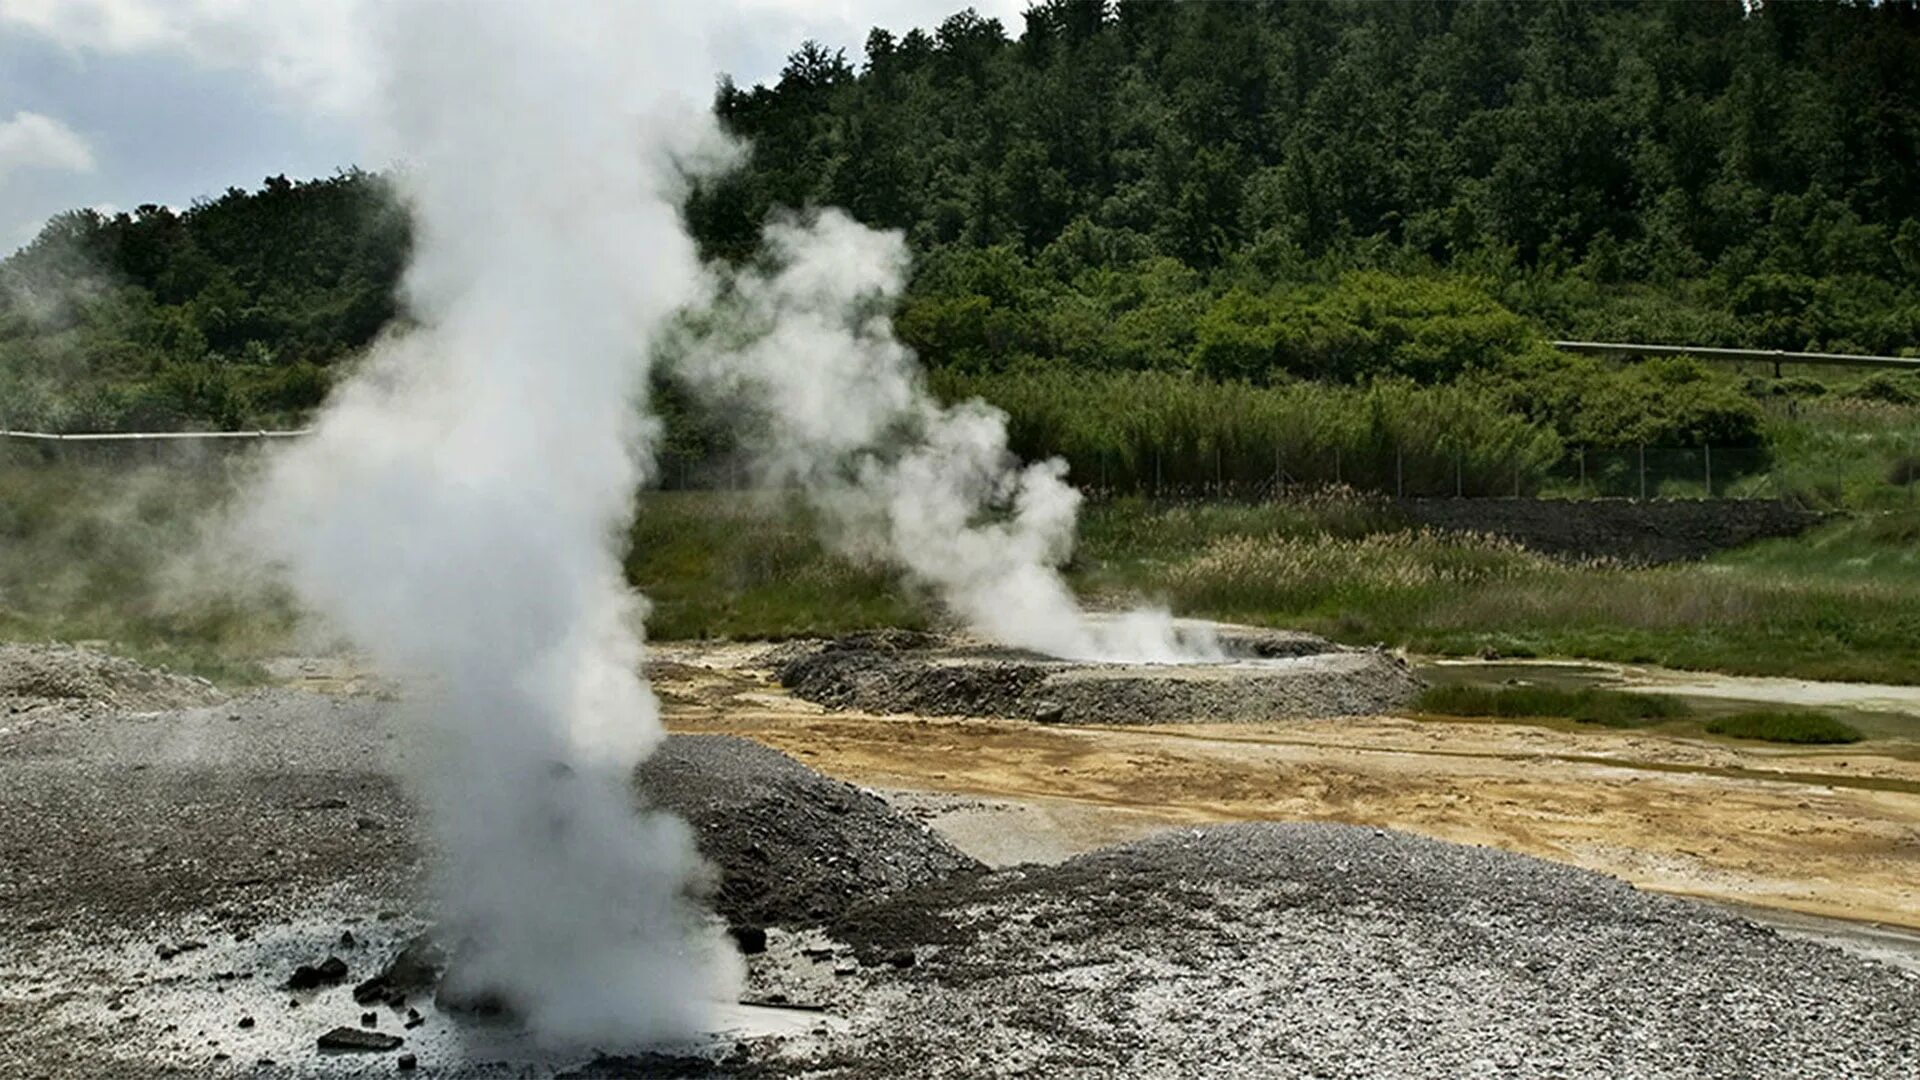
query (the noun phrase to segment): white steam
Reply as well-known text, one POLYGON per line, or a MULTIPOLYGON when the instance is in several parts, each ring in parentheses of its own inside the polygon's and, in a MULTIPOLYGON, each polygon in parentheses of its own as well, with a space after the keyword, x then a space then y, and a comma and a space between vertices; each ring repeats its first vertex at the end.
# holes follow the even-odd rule
POLYGON ((314 434, 273 463, 251 515, 302 596, 390 670, 419 677, 422 717, 438 755, 426 784, 440 847, 442 902, 452 929, 466 940, 457 971, 469 990, 503 992, 544 1036, 560 1040, 670 1038, 699 1032, 712 1002, 735 993, 738 961, 685 896, 700 867, 688 828, 675 818, 633 813, 630 770, 661 738, 657 704, 640 676, 642 603, 623 582, 620 539, 650 465, 641 402, 649 343, 674 311, 701 298, 706 278, 678 216, 680 167, 725 152, 711 114, 678 95, 706 83, 699 45, 638 6, 627 19, 573 5, 416 4, 389 9, 378 44, 383 129, 409 162, 399 178, 412 204, 416 243, 404 290, 412 327, 380 346, 316 421, 314 434))
POLYGON ((764 480, 798 487, 824 512, 833 538, 843 546, 889 557, 977 631, 993 640, 1070 659, 1148 662, 1217 658, 1221 651, 1208 632, 1179 627, 1165 611, 1143 610, 1098 619, 1083 612, 1056 569, 1071 552, 1080 497, 1064 480, 1065 465, 1056 459, 1022 466, 1008 450, 1004 415, 977 400, 943 408, 927 391, 912 352, 896 339, 886 313, 903 288, 909 258, 900 234, 869 229, 832 209, 803 220, 778 221, 766 230, 768 269, 737 274, 714 313, 715 329, 681 343, 674 367, 678 377, 704 399, 754 413, 746 435, 764 480))

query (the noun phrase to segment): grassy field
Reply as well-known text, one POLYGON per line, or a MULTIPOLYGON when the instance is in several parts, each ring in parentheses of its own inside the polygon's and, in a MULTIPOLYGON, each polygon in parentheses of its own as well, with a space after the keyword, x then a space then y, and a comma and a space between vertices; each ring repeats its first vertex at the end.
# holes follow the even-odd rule
POLYGON ((1164 507, 1114 502, 1088 512, 1078 582, 1084 591, 1112 602, 1128 596, 1165 602, 1181 613, 1320 631, 1341 641, 1401 645, 1420 652, 1462 655, 1569 656, 1751 674, 1920 684, 1920 547, 1920 511, 1897 511, 1838 522, 1801 538, 1763 542, 1698 562, 1649 569, 1559 563, 1500 540, 1397 529, 1361 504, 1280 507, 1204 505, 1164 507))
MULTIPOLYGON (((1096 607, 1160 602, 1183 614, 1313 630, 1349 643, 1384 643, 1437 654, 1584 657, 1738 673, 1920 684, 1920 510, 1885 511, 1843 520, 1797 539, 1769 541, 1693 563, 1650 569, 1557 562, 1497 539, 1432 533, 1403 527, 1384 502, 1331 498, 1283 504, 1109 502, 1088 506, 1069 580, 1096 607)), ((257 658, 296 646, 296 620, 286 598, 236 581, 230 562, 183 562, 217 512, 230 478, 228 469, 0 467, 0 637, 106 641, 123 652, 220 677, 245 680, 257 658)), ((773 638, 938 622, 938 609, 885 566, 842 558, 823 547, 806 517, 785 498, 677 491, 644 496, 627 559, 628 575, 653 601, 649 632, 658 638, 773 638)))

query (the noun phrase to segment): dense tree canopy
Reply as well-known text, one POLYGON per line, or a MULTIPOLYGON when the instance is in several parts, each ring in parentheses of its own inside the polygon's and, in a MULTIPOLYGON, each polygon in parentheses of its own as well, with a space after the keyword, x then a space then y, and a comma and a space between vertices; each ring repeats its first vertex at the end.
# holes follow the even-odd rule
MULTIPOLYGON (((917 262, 896 326, 931 366, 960 378, 998 372, 1118 370, 1263 384, 1470 383, 1572 442, 1754 437, 1753 405, 1726 376, 1679 363, 1628 373, 1554 354, 1546 340, 1566 336, 1898 353, 1920 347, 1920 11, 1915 1, 1793 3, 1180 3, 1043 0, 1014 29, 964 10, 930 30, 872 30, 860 59, 804 42, 770 86, 719 85, 716 111, 753 149, 743 168, 695 185, 686 216, 710 256, 751 259, 770 213, 829 204, 906 235, 917 262)), ((330 179, 231 192, 186 211, 62 215, 0 271, 0 424, 80 428, 252 423, 299 413, 323 395, 336 362, 362 349, 398 309, 394 294, 407 249, 406 216, 381 178, 350 171, 330 179)))

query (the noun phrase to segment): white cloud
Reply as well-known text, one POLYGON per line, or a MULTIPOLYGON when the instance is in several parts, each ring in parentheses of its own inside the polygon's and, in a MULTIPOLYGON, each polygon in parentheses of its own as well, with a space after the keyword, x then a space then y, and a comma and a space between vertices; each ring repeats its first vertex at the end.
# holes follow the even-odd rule
POLYGON ((84 173, 94 171, 95 161, 91 147, 84 138, 58 120, 36 112, 18 111, 11 119, 0 123, 0 181, 19 169, 40 168, 84 173))
POLYGON ((345 111, 363 103, 370 87, 359 39, 365 13, 359 0, 275 0, 258 3, 247 0, 0 0, 0 28, 32 33, 73 51, 120 55, 151 52, 178 54, 201 66, 256 72, 296 103, 324 111, 345 111))

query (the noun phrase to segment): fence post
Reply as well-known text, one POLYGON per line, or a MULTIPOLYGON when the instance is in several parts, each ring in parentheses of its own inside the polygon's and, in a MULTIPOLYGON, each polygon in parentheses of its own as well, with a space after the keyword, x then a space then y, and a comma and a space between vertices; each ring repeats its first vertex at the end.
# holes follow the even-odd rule
POLYGON ((1156 447, 1154 458, 1154 485, 1153 494, 1156 499, 1162 495, 1162 454, 1160 449, 1156 447))
POLYGON ((1643 442, 1638 448, 1638 463, 1639 499, 1644 502, 1647 497, 1645 453, 1645 447, 1643 442))
POLYGON ((1583 498, 1585 494, 1585 469, 1584 446, 1576 448, 1578 467, 1578 480, 1577 491, 1583 498))
POLYGON ((1455 474, 1456 486, 1455 497, 1460 498, 1464 496, 1463 483, 1463 452, 1456 450, 1455 459, 1455 474))
POLYGON ((1335 478, 1336 486, 1342 483, 1341 460, 1341 455, 1340 448, 1336 446, 1334 452, 1335 478))
POLYGON ((1216 496, 1223 495, 1225 491, 1223 469, 1223 450, 1217 443, 1216 448, 1216 496))
POLYGON ((1396 443, 1396 498, 1405 498, 1404 485, 1403 458, 1403 447, 1396 443))
POLYGON ((1705 470, 1706 497, 1710 500, 1713 496, 1713 488, 1711 450, 1710 445, 1703 445, 1705 470))

